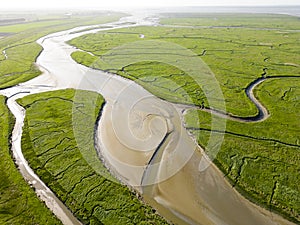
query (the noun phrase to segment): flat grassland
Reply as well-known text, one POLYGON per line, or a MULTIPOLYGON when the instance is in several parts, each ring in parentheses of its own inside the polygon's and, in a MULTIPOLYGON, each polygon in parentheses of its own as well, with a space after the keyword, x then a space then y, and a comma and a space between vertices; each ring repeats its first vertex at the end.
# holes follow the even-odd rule
MULTIPOLYGON (((81 102, 77 104, 75 110, 72 100, 75 94, 75 90, 68 90, 27 97, 19 101, 27 108, 27 113, 22 141, 22 148, 31 166, 42 179, 84 224, 115 224, 142 223, 166 224, 166 221, 156 214, 151 207, 144 205, 132 191, 118 183, 103 166, 98 157, 94 148, 94 126, 100 109, 104 101, 101 97, 95 94, 79 91, 81 102), (95 102, 86 101, 95 96, 95 102), (78 126, 77 133, 73 134, 73 129, 78 126), (79 130, 86 126, 87 130, 79 130), (80 139, 81 145, 77 145, 80 139)), ((67 18, 48 18, 44 21, 33 21, 0 27, 0 33, 2 37, 0 41, 0 88, 3 89, 31 79, 41 73, 34 64, 42 49, 35 41, 46 34, 78 26, 103 23, 114 21, 125 14, 118 13, 100 14, 94 15, 73 15, 67 18)), ((2 131, 0 148, 2 173, 0 181, 0 224, 57 224, 61 223, 46 207, 37 197, 35 193, 23 179, 14 164, 9 150, 10 146, 9 141, 14 121, 5 104, 5 97, 0 96, 1 104, 0 110, 1 120, 0 126, 2 131)))
MULTIPOLYGON (((252 123, 242 123, 228 120, 223 144, 215 160, 214 161, 230 181, 234 187, 246 196, 251 200, 260 204, 265 207, 279 212, 299 223, 300 199, 300 192, 298 182, 300 178, 299 168, 300 156, 299 152, 300 148, 298 135, 300 129, 299 118, 300 104, 299 106, 300 86, 297 82, 298 77, 288 79, 271 79, 266 81, 258 87, 255 92, 256 96, 261 100, 268 109, 271 116, 266 120, 262 122, 252 123)), ((186 128, 197 137, 198 142, 204 149, 212 131, 223 136, 224 132, 220 130, 210 130, 211 115, 205 112, 197 110, 191 110, 186 115, 186 128), (199 118, 200 124, 196 125, 196 118, 199 118)))
MULTIPOLYGON (((159 62, 145 61, 127 65, 121 68, 110 67, 108 63, 118 57, 130 57, 130 55, 110 55, 110 50, 131 42, 149 40, 161 40, 178 44, 192 51, 197 55, 209 66, 219 83, 224 95, 227 110, 227 114, 243 118, 248 118, 258 116, 258 110, 246 95, 245 90, 251 83, 259 78, 268 78, 254 90, 255 97, 268 109, 270 117, 265 120, 247 123, 228 120, 226 131, 218 130, 211 131, 211 117, 215 116, 202 111, 192 110, 187 111, 185 124, 189 131, 195 135, 200 145, 209 153, 210 149, 205 149, 206 144, 211 132, 216 132, 226 136, 221 149, 214 161, 233 185, 250 200, 267 208, 278 212, 296 223, 300 223, 300 187, 298 183, 300 167, 299 121, 300 57, 299 33, 300 25, 299 18, 284 15, 244 14, 174 14, 160 21, 164 25, 153 27, 137 27, 110 31, 87 35, 71 40, 69 43, 86 52, 79 51, 72 54, 73 59, 82 64, 94 68, 113 72, 135 81, 158 97, 172 102, 209 108, 208 102, 200 88, 187 73, 175 67, 159 62)), ((136 49, 136 54, 141 54, 142 49, 136 49)), ((156 54, 160 54, 159 48, 156 54)))
POLYGON ((1 38, 0 39, 0 89, 10 87, 18 84, 18 83, 27 81, 37 76, 41 73, 37 68, 34 63, 42 50, 42 47, 36 43, 37 39, 50 33, 68 29, 79 26, 94 24, 98 24, 115 21, 125 14, 112 13, 108 16, 107 13, 98 13, 93 15, 83 15, 77 14, 67 17, 62 15, 58 17, 57 15, 42 20, 32 21, 25 23, 2 26, 0 26, 0 34, 8 34, 1 38))
POLYGON ((59 91, 49 92, 28 96, 19 100, 19 102, 26 110, 26 114, 25 123, 22 140, 22 149, 26 158, 31 166, 42 180, 46 183, 76 216, 85 224, 167 224, 152 208, 143 204, 131 190, 117 182, 109 173, 102 164, 96 153, 94 146, 94 130, 98 115, 104 103, 104 100, 98 93, 68 89, 59 91))
POLYGON ((53 224, 62 224, 37 197, 33 189, 30 188, 17 169, 12 159, 9 139, 13 128, 14 122, 13 116, 9 111, 5 103, 6 100, 4 96, 0 96, 0 129, 1 133, 0 138, 0 156, 1 160, 0 165, 1 174, 0 179, 0 224, 53 224))

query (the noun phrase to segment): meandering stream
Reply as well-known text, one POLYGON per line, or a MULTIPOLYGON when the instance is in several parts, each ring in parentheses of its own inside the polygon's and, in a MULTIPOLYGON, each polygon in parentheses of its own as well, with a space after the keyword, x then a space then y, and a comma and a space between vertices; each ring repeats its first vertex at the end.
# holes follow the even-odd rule
MULTIPOLYGON (((59 89, 72 88, 95 91, 104 96, 106 102, 97 131, 97 148, 106 165, 114 175, 124 183, 134 188, 142 194, 145 200, 170 221, 182 224, 201 224, 205 225, 216 224, 238 225, 242 223, 246 225, 261 224, 259 225, 292 224, 279 216, 251 203, 234 190, 221 173, 210 161, 203 151, 190 137, 182 124, 180 115, 181 111, 176 105, 160 100, 132 81, 120 77, 116 75, 90 69, 78 64, 72 60, 70 54, 77 49, 66 44, 65 42, 81 35, 98 31, 126 27, 144 25, 154 25, 152 20, 146 20, 146 15, 124 18, 118 22, 107 24, 107 28, 97 28, 97 26, 81 27, 48 35, 38 40, 44 50, 38 58, 37 64, 44 74, 36 78, 12 88, 7 89, 0 92, 8 97, 7 105, 16 118, 16 123, 12 137, 12 151, 21 172, 25 179, 35 187, 36 192, 39 196, 64 224, 81 224, 30 168, 22 153, 21 146, 22 127, 25 114, 24 109, 17 104, 15 100, 30 94, 59 89), (200 166, 207 166, 206 170, 201 170, 200 166), (86 28, 96 28, 87 31, 86 28)), ((253 88, 263 81, 258 81, 249 88, 249 97, 262 113, 259 119, 265 119, 268 115, 266 110, 253 95, 253 88)))

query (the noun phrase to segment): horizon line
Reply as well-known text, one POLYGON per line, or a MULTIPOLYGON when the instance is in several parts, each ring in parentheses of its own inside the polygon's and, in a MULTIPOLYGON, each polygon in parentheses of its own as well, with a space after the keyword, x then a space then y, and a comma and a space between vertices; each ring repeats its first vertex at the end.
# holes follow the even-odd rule
POLYGON ((56 10, 82 10, 80 11, 87 10, 108 10, 113 11, 114 7, 116 9, 128 9, 126 10, 135 9, 149 9, 170 8, 178 8, 183 7, 181 8, 196 7, 206 7, 211 8, 215 7, 226 8, 245 7, 258 7, 256 8, 265 7, 300 7, 300 4, 278 4, 274 5, 268 4, 264 4, 266 5, 181 5, 183 6, 178 5, 172 6, 173 5, 155 6, 114 6, 92 7, 94 8, 88 7, 77 6, 71 7, 56 7, 50 8, 42 7, 36 6, 38 7, 8 7, 0 8, 0 11, 15 10, 15 11, 26 10, 43 10, 47 11, 56 10))

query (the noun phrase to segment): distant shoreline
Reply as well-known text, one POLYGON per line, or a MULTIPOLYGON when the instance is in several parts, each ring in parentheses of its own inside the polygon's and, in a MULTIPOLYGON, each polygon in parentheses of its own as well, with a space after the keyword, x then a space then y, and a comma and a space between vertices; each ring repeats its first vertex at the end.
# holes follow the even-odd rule
POLYGON ((300 17, 300 5, 289 5, 285 6, 206 6, 200 7, 202 6, 178 7, 168 7, 148 9, 151 11, 158 12, 172 12, 170 13, 175 12, 174 13, 178 12, 195 13, 248 13, 253 14, 251 13, 273 14, 278 14, 294 16, 300 17))
MULTIPOLYGON (((288 15, 300 17, 300 4, 298 5, 279 5, 273 6, 269 5, 253 6, 196 6, 184 6, 180 7, 176 6, 146 7, 127 8, 123 7, 118 7, 110 8, 106 7, 100 8, 81 8, 75 7, 65 8, 61 8, 45 10, 45 8, 34 8, 29 10, 31 13, 37 11, 45 11, 54 12, 61 11, 59 12, 66 11, 92 11, 90 12, 100 11, 145 11, 157 13, 168 12, 184 12, 189 13, 187 12, 194 13, 256 13, 279 14, 288 15)), ((17 12, 28 12, 27 8, 22 9, 20 8, 1 8, 0 12, 6 14, 17 12)))

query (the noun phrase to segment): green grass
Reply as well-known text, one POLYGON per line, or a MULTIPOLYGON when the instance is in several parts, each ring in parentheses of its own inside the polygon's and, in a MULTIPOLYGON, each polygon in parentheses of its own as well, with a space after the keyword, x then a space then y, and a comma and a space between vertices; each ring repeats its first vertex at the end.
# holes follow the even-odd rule
MULTIPOLYGON (((300 141, 297 133, 300 129, 300 124, 297 122, 300 116, 299 112, 300 106, 299 102, 300 90, 300 78, 292 78, 270 79, 265 81, 256 88, 254 92, 257 97, 269 111, 270 117, 263 122, 249 123, 244 123, 228 120, 226 130, 228 132, 233 132, 263 140, 276 140, 281 142, 300 146, 300 141)), ((200 126, 204 129, 210 129, 211 117, 209 113, 204 112, 200 112, 200 126)), ((189 125, 195 124, 198 118, 197 115, 197 110, 189 113, 186 117, 189 122, 189 125)))
MULTIPOLYGON (((300 171, 299 136, 300 127, 298 122, 300 118, 299 110, 300 63, 299 32, 292 30, 300 28, 300 22, 298 18, 290 16, 272 15, 226 15, 222 14, 208 15, 184 15, 180 14, 179 17, 163 19, 162 23, 193 26, 219 26, 218 28, 198 27, 187 27, 183 28, 175 27, 139 27, 122 29, 83 36, 72 40, 68 43, 95 55, 82 52, 75 52, 72 56, 76 61, 84 65, 99 69, 110 71, 135 81, 157 96, 172 102, 210 107, 203 93, 187 73, 176 67, 155 61, 144 61, 130 64, 121 68, 113 65, 114 61, 121 57, 134 59, 143 56, 141 49, 128 49, 128 54, 118 55, 109 50, 136 41, 151 40, 166 41, 180 45, 194 52, 207 64, 215 75, 223 92, 228 113, 242 117, 256 116, 258 112, 254 105, 245 94, 246 87, 257 78, 264 77, 281 77, 265 81, 254 90, 254 94, 268 110, 271 116, 263 122, 247 123, 228 121, 223 144, 214 162, 225 174, 232 184, 245 196, 252 201, 264 207, 277 212, 296 223, 300 223, 300 191, 298 183, 300 171), (138 34, 144 34, 145 38, 141 40, 138 34), (228 28, 223 26, 237 26, 237 28, 228 28), (257 27, 271 29, 253 29, 257 27)), ((205 149, 211 130, 211 115, 202 111, 189 111, 186 117, 186 124, 210 156, 214 155, 209 149, 205 149)), ((223 135, 224 130, 219 130, 215 127, 213 132, 223 135)), ((161 49, 157 48, 157 58, 161 49)), ((214 116, 217 121, 222 119, 214 116)))
POLYGON ((0 63, 0 88, 4 88, 8 87, 13 86, 21 82, 32 79, 40 74, 40 72, 37 68, 33 63, 38 55, 42 49, 42 47, 35 43, 29 43, 22 45, 18 46, 9 48, 6 52, 9 58, 1 62, 0 63))
MULTIPOLYGON (((62 25, 60 24, 64 21, 62 20, 57 19, 55 22, 55 20, 43 21, 37 21, 28 23, 9 25, 5 26, 1 26, 1 32, 13 33, 17 33, 25 31, 31 29, 42 28, 52 26, 62 25)), ((63 19, 66 20, 68 19, 63 19)))
MULTIPOLYGON (((300 168, 300 143, 298 134, 300 130, 299 118, 300 104, 299 105, 300 87, 300 78, 284 78, 280 79, 270 79, 261 84, 256 88, 255 93, 260 100, 267 108, 271 115, 267 120, 257 123, 243 123, 232 121, 227 121, 227 126, 225 136, 225 140, 215 160, 215 162, 227 176, 234 186, 252 200, 264 206, 277 211, 299 223, 300 221, 300 188, 298 184, 300 168)), ((186 125, 190 130, 198 139, 199 144, 205 148, 210 132, 210 125, 211 115, 202 111, 190 110, 186 116, 186 125), (201 123, 197 126, 195 126, 198 117, 201 123)), ((213 132, 223 133, 222 131, 214 130, 213 132)))
POLYGON ((164 220, 153 211, 151 207, 145 205, 126 187, 113 180, 97 156, 94 146, 94 128, 98 114, 104 103, 103 97, 93 92, 68 90, 49 92, 28 96, 18 101, 26 108, 26 114, 25 123, 22 140, 22 147, 24 154, 30 165, 38 175, 56 194, 84 224, 167 224, 164 220))
POLYGON ((0 89, 1 89, 13 86, 21 82, 27 81, 39 75, 40 71, 36 67, 34 63, 42 50, 42 47, 35 42, 37 39, 50 33, 68 29, 79 26, 105 23, 118 20, 118 19, 125 14, 115 13, 108 15, 105 13, 101 13, 97 14, 91 14, 90 16, 84 15, 75 15, 69 18, 64 18, 58 19, 57 16, 50 18, 45 21, 37 21, 28 23, 5 26, 0 26, 0 32, 10 32, 14 34, 0 39, 0 48, 1 52, 5 49, 8 59, 5 59, 4 55, 1 53, 0 60, 0 89))
POLYGON ((253 14, 235 13, 236 14, 228 13, 217 13, 219 14, 205 13, 200 14, 194 13, 164 13, 163 16, 166 17, 161 20, 162 24, 170 25, 191 26, 232 26, 236 27, 259 28, 282 29, 290 29, 295 30, 300 29, 299 22, 297 17, 291 17, 287 15, 269 14, 257 14, 254 16, 253 14))
POLYGON ((43 202, 38 199, 34 191, 23 178, 17 169, 13 161, 9 143, 10 135, 12 131, 14 123, 14 119, 5 104, 6 100, 4 96, 0 96, 0 129, 1 133, 0 138, 0 159, 1 157, 0 166, 1 173, 0 180, 0 224, 14 225, 19 224, 61 224, 59 220, 50 212, 43 202))
MULTIPOLYGON (((110 50, 122 45, 136 41, 151 40, 155 40, 166 41, 180 45, 192 51, 200 57, 210 68, 215 75, 223 92, 226 102, 227 112, 235 115, 244 117, 257 115, 257 111, 254 105, 250 102, 245 93, 245 88, 254 80, 262 76, 283 76, 287 75, 300 76, 300 67, 299 63, 300 59, 298 42, 299 36, 298 32, 289 31, 288 33, 274 30, 232 29, 223 28, 217 29, 202 28, 204 29, 180 28, 152 27, 137 27, 104 32, 87 35, 71 40, 69 43, 85 51, 93 53, 94 57, 83 52, 72 53, 73 58, 78 62, 85 65, 114 72, 131 79, 135 80, 155 95, 173 102, 178 102, 189 104, 204 105, 209 107, 201 90, 191 90, 189 94, 190 100, 187 101, 182 90, 190 90, 190 86, 196 82, 190 81, 182 70, 176 70, 170 66, 169 70, 164 66, 156 62, 148 63, 130 64, 123 68, 115 68, 109 65, 111 61, 121 56, 106 54, 110 50), (179 88, 172 96, 157 92, 157 87, 160 89, 170 89, 172 81, 182 86, 181 91, 179 88), (139 34, 145 34, 145 39, 139 39, 139 34), (162 66, 163 68, 164 74, 160 73, 162 66), (175 101, 174 98, 181 99, 175 101), (144 80, 145 76, 148 80, 144 80), (165 81, 169 78, 169 82, 165 81)), ((287 17, 291 23, 298 25, 300 22, 292 17, 287 17)), ((272 22, 265 21, 262 25, 271 26, 272 22)), ((135 53, 140 54, 143 50, 137 49, 135 53)), ((161 50, 157 49, 158 54, 161 50)), ((134 57, 130 55, 126 57, 134 57)))

